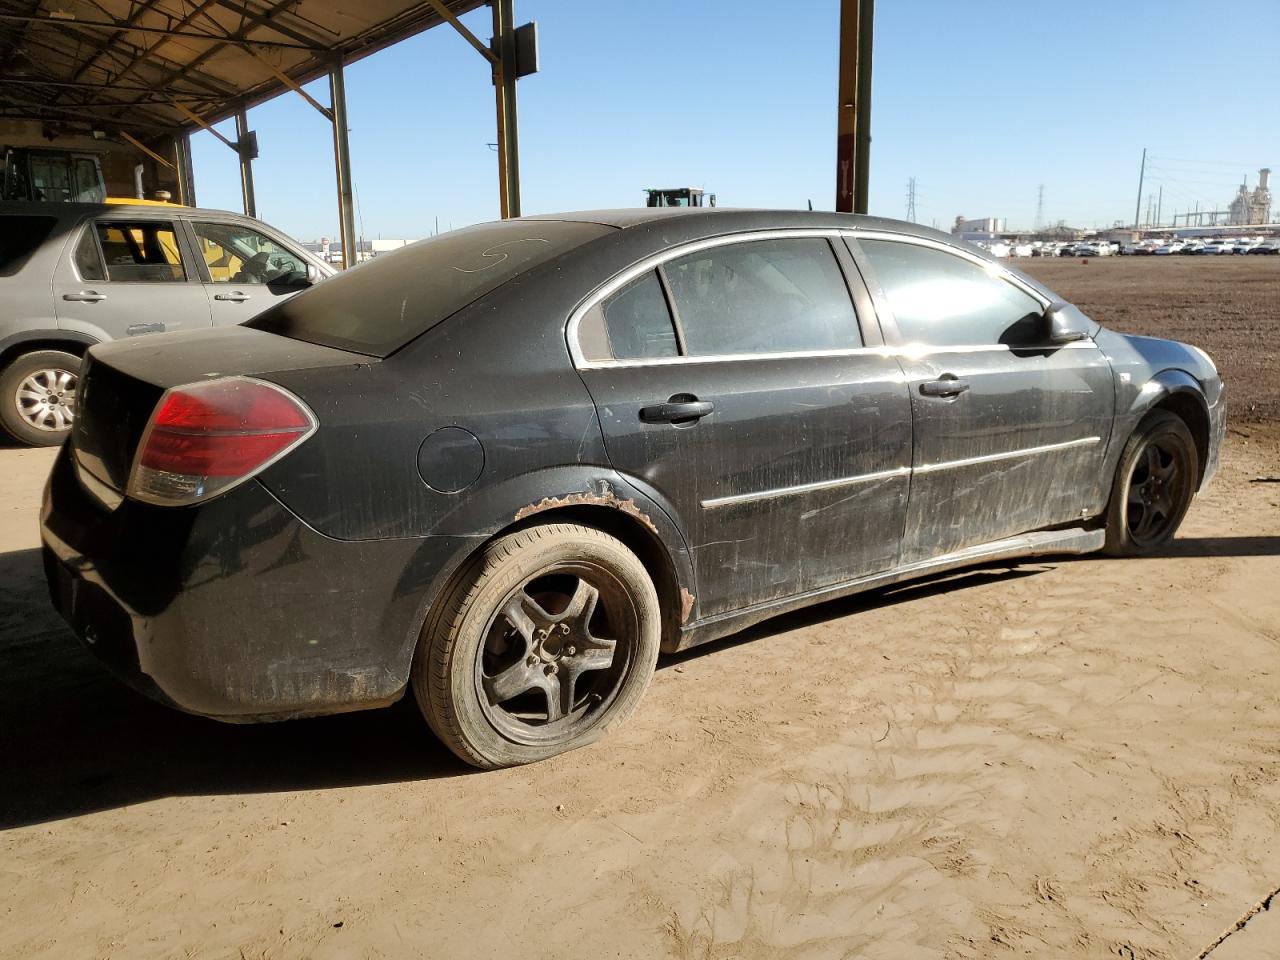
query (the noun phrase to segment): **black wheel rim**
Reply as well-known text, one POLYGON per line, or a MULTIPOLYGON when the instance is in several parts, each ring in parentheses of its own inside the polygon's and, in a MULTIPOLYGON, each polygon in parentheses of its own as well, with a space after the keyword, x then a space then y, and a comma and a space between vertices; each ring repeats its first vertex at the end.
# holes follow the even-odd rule
POLYGON ((1172 439, 1156 437, 1149 440, 1135 460, 1127 491, 1126 522, 1129 537, 1136 546, 1155 544, 1167 539, 1177 525, 1185 508, 1190 474, 1188 457, 1182 444, 1172 439))
POLYGON ((476 691, 481 708, 494 728, 514 742, 542 745, 566 741, 580 736, 602 719, 619 695, 632 662, 639 630, 639 612, 628 590, 609 570, 590 562, 555 564, 531 576, 508 594, 490 619, 475 664, 476 691))

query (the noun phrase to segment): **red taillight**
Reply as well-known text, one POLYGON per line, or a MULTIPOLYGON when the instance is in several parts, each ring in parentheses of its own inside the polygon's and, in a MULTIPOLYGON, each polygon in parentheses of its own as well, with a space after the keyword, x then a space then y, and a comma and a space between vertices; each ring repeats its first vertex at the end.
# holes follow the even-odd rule
POLYGON ((310 435, 317 426, 314 417, 298 399, 278 386, 247 378, 235 377, 197 383, 168 390, 154 414, 140 445, 128 491, 133 498, 164 505, 188 504, 209 498, 248 478, 310 435))

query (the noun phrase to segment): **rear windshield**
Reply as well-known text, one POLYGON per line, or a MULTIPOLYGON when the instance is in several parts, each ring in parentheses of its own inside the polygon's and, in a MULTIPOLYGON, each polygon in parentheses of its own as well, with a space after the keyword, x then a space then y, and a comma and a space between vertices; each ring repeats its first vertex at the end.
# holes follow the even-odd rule
POLYGON ((419 242, 346 271, 266 311, 245 325, 284 336, 383 358, 454 313, 488 293, 516 275, 609 232, 613 229, 592 223, 514 220, 478 225, 419 242))
POLYGON ((55 217, 22 215, 20 216, 0 216, 0 275, 9 276, 16 274, 28 258, 50 234, 57 221, 55 217))

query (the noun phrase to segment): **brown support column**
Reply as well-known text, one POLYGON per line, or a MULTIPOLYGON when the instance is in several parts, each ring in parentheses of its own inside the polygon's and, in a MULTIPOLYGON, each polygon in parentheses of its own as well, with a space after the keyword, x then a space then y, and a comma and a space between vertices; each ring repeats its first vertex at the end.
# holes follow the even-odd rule
POLYGON ((492 48, 498 59, 493 67, 493 80, 495 88, 497 120, 497 141, 499 169, 501 214, 503 218, 519 217, 521 208, 520 195, 516 93, 517 72, 516 67, 513 0, 491 0, 493 19, 492 48))
POLYGON ((841 0, 836 167, 836 211, 866 213, 869 172, 872 45, 874 0, 841 0))
POLYGON ((242 202, 245 215, 256 218, 257 216, 252 166, 252 158, 249 153, 247 114, 242 110, 236 112, 235 119, 237 138, 237 148, 242 186, 242 202))

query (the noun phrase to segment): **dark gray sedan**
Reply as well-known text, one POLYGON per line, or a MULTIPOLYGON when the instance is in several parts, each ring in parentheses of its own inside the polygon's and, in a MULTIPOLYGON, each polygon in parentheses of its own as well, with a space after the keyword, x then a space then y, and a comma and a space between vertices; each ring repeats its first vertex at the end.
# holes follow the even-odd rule
POLYGON ((412 689, 431 728, 464 760, 485 768, 537 760, 587 743, 635 709, 661 651, 677 651, 800 606, 980 561, 1045 554, 1142 554, 1162 548, 1217 465, 1224 424, 1223 386, 1211 360, 1194 346, 1108 332, 1039 284, 945 235, 898 222, 821 213, 641 210, 557 215, 482 225, 426 241, 347 272, 238 327, 103 345, 89 350, 77 424, 52 473, 42 513, 47 575, 56 605, 86 643, 128 681, 178 708, 226 720, 272 719, 383 706, 412 689))

